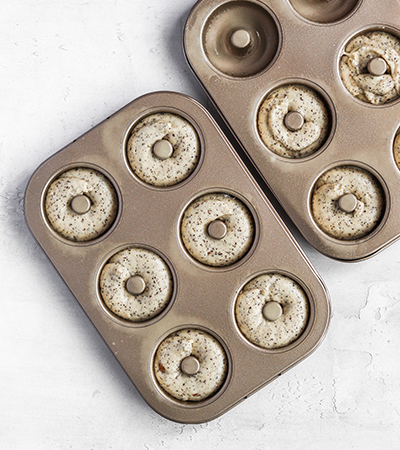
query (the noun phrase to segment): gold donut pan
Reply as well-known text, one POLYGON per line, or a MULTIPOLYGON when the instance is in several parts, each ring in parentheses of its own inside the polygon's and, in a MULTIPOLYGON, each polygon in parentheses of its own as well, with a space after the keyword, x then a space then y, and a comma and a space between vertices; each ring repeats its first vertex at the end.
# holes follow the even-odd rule
POLYGON ((305 238, 319 251, 325 255, 341 261, 358 261, 373 256, 400 237, 400 172, 393 159, 393 142, 400 126, 400 103, 398 99, 382 105, 372 105, 357 99, 348 92, 341 80, 339 62, 346 46, 353 37, 371 31, 384 31, 400 37, 399 4, 397 0, 387 0, 377 9, 375 0, 298 1, 249 0, 245 1, 201 0, 194 7, 188 17, 184 31, 184 49, 188 63, 209 97, 271 190, 305 238), (330 168, 343 165, 360 167, 373 174, 381 184, 385 199, 384 213, 379 225, 369 234, 357 240, 340 240, 325 234, 314 221, 310 206, 313 187, 317 179, 330 168), (257 128, 257 114, 264 98, 275 89, 288 84, 300 84, 314 89, 324 101, 330 113, 330 135, 319 150, 305 158, 291 159, 280 156, 269 150, 260 138, 257 128), (260 53, 260 46, 265 50, 262 68, 253 58, 254 48, 260 53), (263 40, 258 36, 270 36, 263 40), (256 8, 260 14, 253 14, 256 8))
POLYGON ((33 175, 27 188, 25 200, 26 219, 33 234, 142 396, 153 409, 168 419, 184 423, 202 423, 216 418, 305 358, 320 344, 326 333, 330 317, 330 299, 323 282, 208 112, 193 99, 178 93, 161 92, 146 95, 132 102, 44 162, 33 175), (264 350, 249 343, 238 330, 234 314, 235 300, 241 288, 258 274, 272 271, 286 274, 301 284, 309 299, 310 315, 307 328, 294 343, 276 350, 264 350), (192 123, 200 136, 201 156, 198 169, 182 183, 171 188, 157 188, 146 185, 133 175, 126 162, 125 149, 130 130, 138 120, 153 113, 166 111, 179 115, 192 123), (231 266, 219 268, 208 267, 193 260, 184 249, 179 234, 181 216, 189 203, 205 192, 226 192, 246 202, 254 217, 256 231, 253 246, 245 257, 231 266), (79 243, 60 238, 49 226, 43 213, 43 199, 50 182, 68 167, 94 167, 112 180, 119 195, 119 212, 112 228, 103 236, 90 242, 79 243), (173 276, 174 288, 170 305, 158 316, 146 322, 132 323, 114 316, 103 304, 99 292, 99 273, 111 256, 132 245, 153 250, 167 262, 173 276), (227 354, 228 370, 225 382, 216 394, 201 402, 182 402, 169 397, 157 384, 153 371, 154 355, 159 344, 171 333, 185 327, 204 330, 218 339, 227 354))

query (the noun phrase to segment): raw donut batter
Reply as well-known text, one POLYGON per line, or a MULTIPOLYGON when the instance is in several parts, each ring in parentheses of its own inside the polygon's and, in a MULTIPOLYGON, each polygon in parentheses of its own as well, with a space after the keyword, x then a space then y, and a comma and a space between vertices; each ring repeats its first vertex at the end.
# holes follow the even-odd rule
POLYGON ((87 168, 75 168, 62 173, 56 180, 52 182, 47 192, 45 202, 45 213, 51 225, 61 236, 73 241, 88 241, 99 237, 107 231, 113 223, 117 213, 118 207, 117 195, 111 182, 98 171, 87 168))
POLYGON ((276 273, 272 273, 259 276, 247 283, 238 296, 235 309, 236 319, 240 330, 249 341, 263 348, 270 349, 284 347, 297 339, 307 326, 309 315, 309 305, 307 297, 300 285, 290 278, 276 273))
POLYGON ((260 136, 267 148, 277 154, 289 158, 300 158, 310 155, 323 145, 327 137, 329 129, 329 119, 327 110, 321 98, 310 88, 298 85, 287 85, 274 90, 262 103, 258 113, 257 123, 260 136), (294 117, 296 119, 292 127, 294 117))
POLYGON ((342 166, 330 170, 321 176, 315 185, 312 200, 312 212, 315 220, 320 228, 329 235, 338 239, 349 240, 361 238, 369 233, 377 226, 381 219, 384 211, 384 195, 381 187, 376 179, 370 173, 356 167, 348 166, 342 166), (354 199, 354 204, 348 211, 341 209, 341 200, 346 196, 354 199))
POLYGON ((214 193, 205 195, 197 199, 188 207, 183 216, 181 226, 181 234, 183 243, 190 254, 200 262, 212 266, 227 266, 237 261, 247 253, 254 239, 254 224, 253 219, 248 209, 240 200, 222 193, 214 193))
POLYGON ((135 322, 148 320, 157 315, 166 307, 172 295, 173 283, 170 271, 167 265, 160 256, 148 250, 140 248, 128 248, 114 255, 103 268, 100 277, 100 292, 106 306, 115 314, 122 318, 135 322))
POLYGON ((396 164, 400 171, 400 134, 398 134, 395 139, 394 144, 394 156, 396 164))
POLYGON ((340 61, 340 71, 341 77, 346 88, 353 96, 365 102, 373 104, 381 104, 389 102, 400 96, 400 39, 386 32, 380 31, 374 31, 356 37, 350 41, 346 47, 345 52, 340 61), (380 68, 378 64, 378 73, 375 69, 371 69, 371 61, 380 63, 380 68))
POLYGON ((142 119, 134 128, 129 139, 127 147, 127 155, 129 163, 134 173, 145 182, 155 186, 169 186, 177 184, 187 178, 194 170, 198 162, 200 154, 200 146, 198 136, 193 126, 186 120, 176 115, 168 113, 156 113, 142 119))
POLYGON ((220 343, 208 333, 197 329, 183 329, 172 334, 162 341, 156 352, 154 363, 154 373, 159 384, 170 396, 182 401, 198 401, 206 399, 217 391, 225 380, 227 372, 227 357, 220 343), (190 365, 186 364, 189 360, 190 365))

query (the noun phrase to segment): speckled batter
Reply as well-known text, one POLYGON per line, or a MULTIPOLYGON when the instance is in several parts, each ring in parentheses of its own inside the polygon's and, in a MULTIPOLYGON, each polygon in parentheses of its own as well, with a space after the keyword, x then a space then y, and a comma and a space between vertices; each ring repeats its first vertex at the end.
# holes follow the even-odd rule
POLYGON ((141 179, 149 184, 162 187, 174 185, 186 179, 194 170, 198 162, 200 154, 200 146, 198 136, 193 126, 187 121, 176 115, 168 113, 155 113, 139 121, 132 131, 127 147, 127 155, 129 163, 134 173, 141 179), (173 146, 173 154, 168 158, 163 160, 156 157, 153 153, 153 145, 160 140, 168 140, 173 146))
POLYGON ((60 175, 56 180, 52 182, 46 194, 45 205, 45 212, 51 226, 62 236, 73 241, 88 241, 97 238, 106 232, 112 224, 116 216, 118 208, 118 202, 116 193, 112 184, 106 177, 96 170, 85 168, 75 168, 67 171, 60 175), (91 208, 86 214, 78 214, 73 211, 71 207, 71 201, 74 197, 82 194, 87 196, 91 202, 91 208))
POLYGON ((217 391, 223 383, 226 377, 228 364, 226 355, 221 345, 214 337, 203 331, 196 329, 184 329, 172 334, 161 343, 156 353, 154 363, 154 372, 157 380, 160 385, 168 394, 177 399, 183 401, 198 401, 206 399, 217 391), (181 361, 188 356, 193 356, 197 358, 200 364, 200 370, 194 375, 187 375, 181 371, 181 361))
POLYGON ((107 262, 102 271, 100 277, 100 292, 105 304, 112 312, 120 317, 134 322, 138 322, 148 320, 163 311, 171 298, 173 287, 173 283, 170 271, 167 265, 160 256, 148 250, 139 248, 128 248, 116 254, 107 262), (128 279, 135 275, 140 275, 146 283, 146 287, 143 293, 138 295, 132 295, 126 288, 126 283, 128 279))
POLYGON ((396 164, 400 171, 400 134, 398 134, 395 139, 394 144, 394 157, 396 164))
POLYGON ((181 234, 183 243, 189 253, 200 262, 210 266, 226 266, 234 263, 244 256, 250 248, 254 238, 254 224, 252 216, 248 209, 240 200, 222 193, 215 193, 205 195, 197 199, 188 207, 183 216, 181 226, 181 234), (207 230, 208 224, 217 219, 225 223, 227 230, 225 237, 219 240, 213 238, 208 235, 207 230))
POLYGON ((329 129, 329 118, 327 110, 323 102, 316 92, 307 87, 298 85, 289 85, 278 88, 268 95, 261 105, 258 114, 257 123, 260 136, 267 148, 277 154, 289 158, 301 158, 310 155, 321 147, 324 143, 327 137, 329 129), (304 125, 297 131, 290 131, 286 126, 284 121, 287 114, 292 111, 299 112, 304 118, 304 125))
POLYGON ((237 299, 235 310, 236 320, 240 330, 249 341, 263 348, 270 349, 283 347, 295 341, 302 333, 307 326, 309 315, 309 303, 305 293, 298 283, 288 277, 275 273, 271 273, 259 276, 248 283, 242 290, 237 299), (262 311, 265 304, 270 301, 278 302, 283 308, 282 316, 275 321, 270 321, 265 318, 262 311))
POLYGON ((385 203, 382 188, 374 176, 364 170, 351 166, 342 166, 330 170, 321 176, 315 185, 312 197, 312 211, 315 221, 322 230, 331 236, 338 239, 351 240, 360 238, 371 232, 379 223, 384 212, 385 203), (356 209, 350 213, 343 212, 338 206, 338 200, 342 195, 352 193, 357 199, 356 209))
POLYGON ((388 33, 381 31, 374 31, 358 36, 351 40, 346 47, 345 52, 340 61, 340 71, 343 82, 348 91, 355 97, 365 102, 373 104, 382 104, 392 101, 400 95, 400 39, 388 33), (376 57, 381 57, 386 61, 388 68, 385 74, 380 76, 376 76, 369 74, 367 66, 369 61, 376 57))

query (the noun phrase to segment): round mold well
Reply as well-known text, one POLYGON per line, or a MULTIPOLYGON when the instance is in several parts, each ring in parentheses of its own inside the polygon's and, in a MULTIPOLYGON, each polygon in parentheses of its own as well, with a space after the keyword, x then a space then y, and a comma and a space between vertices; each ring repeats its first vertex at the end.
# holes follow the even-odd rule
POLYGON ((215 401, 224 393, 228 386, 229 386, 232 374, 232 358, 227 345, 215 332, 198 324, 187 325, 182 325, 171 329, 160 337, 154 347, 149 359, 148 368, 152 382, 158 393, 166 400, 180 407, 189 408, 187 409, 207 406, 215 401), (157 369, 163 370, 164 368, 160 366, 156 367, 156 360, 157 354, 161 345, 170 338, 174 336, 178 333, 187 330, 191 330, 209 335, 212 338, 218 343, 222 350, 226 361, 226 369, 224 377, 219 386, 210 394, 207 397, 200 400, 181 400, 172 395, 161 385, 156 374, 157 369))
MULTIPOLYGON (((191 198, 184 206, 179 217, 178 224, 178 228, 177 232, 179 237, 179 243, 185 255, 197 266, 204 269, 214 271, 221 271, 233 269, 247 260, 254 251, 257 245, 259 236, 259 220, 256 212, 250 203, 241 195, 228 189, 222 188, 216 188, 212 189, 208 189, 191 198), (186 219, 190 225, 194 220, 187 218, 187 212, 190 207, 200 200, 212 195, 217 196, 221 196, 238 201, 242 206, 251 219, 253 227, 253 234, 251 240, 242 255, 226 264, 212 263, 208 263, 204 261, 205 255, 203 249, 204 245, 195 245, 195 248, 188 248, 184 241, 182 234, 183 221, 186 219), (195 255, 195 250, 201 251, 201 254, 195 255)), ((196 225, 202 225, 199 236, 209 236, 207 239, 212 239, 208 233, 211 224, 219 221, 226 222, 227 218, 219 216, 203 222, 202 220, 196 225)), ((219 246, 218 242, 223 242, 225 237, 230 235, 229 226, 220 238, 219 236, 214 240, 219 246)), ((192 243, 193 236, 186 238, 192 243)))
POLYGON ((286 162, 303 161, 318 154, 326 148, 332 140, 336 127, 336 113, 334 105, 328 94, 316 84, 304 79, 287 79, 271 87, 261 98, 257 107, 254 122, 256 132, 261 144, 269 151, 286 162), (320 115, 326 119, 326 130, 322 136, 317 134, 315 122, 315 109, 319 104, 324 105, 320 109, 320 115), (292 128, 287 120, 289 115, 296 115, 301 115, 301 125, 292 128), (298 141, 302 142, 314 134, 315 139, 304 147, 296 145, 298 141), (275 118, 275 129, 271 129, 270 120, 272 114, 275 118), (312 103, 308 100, 302 105, 303 99, 305 95, 312 99, 312 103), (292 98, 286 96, 291 94, 292 98))
POLYGON ((223 74, 232 77, 248 77, 256 75, 271 66, 278 56, 281 46, 281 32, 279 24, 276 18, 270 10, 261 4, 249 1, 232 1, 225 3, 213 10, 206 20, 202 32, 202 44, 205 55, 213 67, 223 74))
MULTIPOLYGON (((202 163, 203 155, 204 141, 201 130, 194 120, 181 110, 168 107, 164 108, 152 108, 141 114, 132 121, 125 131, 123 141, 123 156, 127 169, 139 183, 150 188, 166 190, 180 187, 191 179, 198 171, 202 163), (189 134, 197 140, 197 155, 188 160, 184 161, 187 156, 187 148, 182 146, 184 136, 178 137, 179 129, 175 131, 173 125, 189 127, 189 134), (150 154, 146 151, 142 156, 135 151, 129 151, 130 142, 135 133, 143 134, 146 129, 144 139, 151 141, 150 154), (161 150, 162 156, 155 147, 160 143, 169 145, 172 150, 171 154, 165 154, 165 145, 161 150), (190 163, 190 169, 183 173, 178 168, 186 166, 190 163), (178 164, 174 164, 174 159, 178 158, 178 164), (172 120, 167 124, 168 118, 172 120), (175 179, 170 179, 173 174, 175 179), (178 157, 176 152, 179 148, 178 157)), ((147 144, 139 145, 139 149, 146 148, 147 144)))
POLYGON ((364 27, 347 38, 339 51, 337 65, 338 75, 343 89, 352 99, 367 107, 378 108, 388 107, 398 102, 400 97, 400 93, 396 88, 396 81, 393 77, 392 72, 393 67, 400 70, 398 62, 400 55, 400 30, 388 25, 380 24, 364 27), (370 39, 373 33, 377 33, 375 37, 379 39, 378 34, 388 35, 383 43, 370 39), (391 46, 392 52, 387 51, 387 45, 391 46), (367 40, 363 42, 359 40, 364 36, 367 40), (348 57, 353 52, 355 56, 348 57), (367 55, 363 49, 367 49, 367 55), (348 80, 343 79, 347 75, 348 80), (353 61, 357 63, 354 67, 353 61))
POLYGON ((289 2, 295 11, 302 17, 308 21, 327 25, 345 20, 347 18, 355 12, 362 2, 362 0, 289 0, 289 2))
MULTIPOLYGON (((68 165, 57 171, 48 181, 42 193, 41 205, 42 215, 47 226, 53 235, 58 239, 64 243, 72 245, 85 246, 98 243, 108 237, 116 227, 119 222, 122 210, 122 196, 118 185, 111 175, 102 168, 89 163, 81 163, 77 162, 68 165), (75 238, 67 236, 68 231, 56 230, 57 222, 52 221, 49 216, 46 205, 50 187, 56 182, 62 179, 70 173, 76 176, 75 172, 80 169, 93 172, 95 177, 100 175, 105 181, 109 188, 111 189, 112 195, 116 202, 116 212, 112 216, 112 220, 96 235, 87 237, 75 238)), ((77 195, 67 199, 68 203, 66 206, 65 217, 67 217, 69 209, 76 219, 86 214, 83 211, 73 212, 71 202, 77 197, 86 197, 89 201, 90 207, 88 212, 90 212, 91 206, 96 204, 91 194, 85 192, 77 193, 77 195)), ((60 212, 57 219, 59 221, 59 217, 63 217, 60 212)), ((72 189, 68 188, 66 195, 72 189)))
POLYGON ((398 170, 400 171, 400 128, 396 133, 396 134, 393 141, 393 156, 395 164, 398 170))
MULTIPOLYGON (((251 275, 245 282, 241 284, 240 288, 236 290, 237 293, 234 297, 232 304, 232 319, 238 334, 248 345, 260 351, 268 353, 281 353, 289 351, 295 348, 303 342, 311 332, 313 328, 315 319, 315 302, 312 293, 307 285, 299 278, 291 273, 277 269, 265 270, 251 275), (257 280, 266 275, 276 275, 291 280, 301 289, 307 299, 308 311, 306 322, 301 332, 290 342, 285 345, 274 347, 265 347, 256 342, 245 333, 240 326, 237 317, 237 312, 236 310, 239 296, 243 293, 244 289, 249 285, 256 282, 257 280)), ((266 320, 263 316, 262 320, 266 320)))
MULTIPOLYGON (((108 254, 107 254, 98 268, 95 283, 95 291, 97 302, 105 314, 118 324, 127 327, 141 327, 148 326, 153 324, 165 316, 172 307, 176 297, 177 289, 177 278, 175 270, 173 266, 167 257, 155 248, 142 244, 131 244, 118 247, 108 254), (171 293, 166 304, 162 306, 159 311, 151 316, 142 320, 132 320, 123 317, 110 309, 103 297, 101 290, 101 285, 100 280, 105 268, 111 261, 115 257, 123 252, 123 251, 133 249, 143 250, 152 253, 161 259, 167 268, 171 279, 172 286, 171 293)), ((129 280, 129 276, 125 282, 129 280)))
MULTIPOLYGON (((389 197, 388 190, 382 178, 371 169, 362 164, 353 161, 349 162, 338 163, 326 169, 316 178, 310 191, 309 204, 309 213, 314 224, 317 230, 333 242, 352 245, 356 242, 361 242, 370 238, 378 232, 385 222, 388 215, 389 205, 389 197), (362 200, 371 196, 369 194, 362 198, 362 193, 366 191, 364 185, 369 180, 373 187, 382 199, 381 211, 373 221, 370 227, 365 229, 365 232, 355 230, 354 233, 350 230, 354 230, 351 213, 356 218, 361 209, 365 209, 365 204, 362 200), (314 212, 313 201, 317 190, 325 189, 327 192, 320 191, 320 196, 327 198, 326 207, 332 211, 333 217, 336 217, 339 213, 339 230, 345 227, 349 229, 347 237, 341 237, 337 235, 338 231, 330 231, 319 222, 314 212), (342 196, 350 192, 361 202, 354 211, 346 212, 339 209, 338 202, 342 196), (353 187, 357 180, 353 180, 349 177, 352 173, 359 174, 361 182, 360 190, 361 194, 353 187), (339 176, 341 174, 334 172, 340 169, 348 169, 349 173, 343 175, 344 178, 339 180, 335 175, 339 176), (340 192, 337 191, 339 184, 341 188, 340 192), (328 186, 333 186, 330 190, 328 186)), ((371 205, 371 212, 379 208, 371 205)), ((331 216, 326 222, 332 223, 331 216)))

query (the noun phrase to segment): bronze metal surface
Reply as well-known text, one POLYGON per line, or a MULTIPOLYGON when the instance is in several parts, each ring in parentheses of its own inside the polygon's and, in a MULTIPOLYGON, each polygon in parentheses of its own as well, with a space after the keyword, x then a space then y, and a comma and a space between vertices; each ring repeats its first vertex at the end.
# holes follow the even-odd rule
MULTIPOLYGON (((311 0, 303 1, 275 1, 269 0, 240 2, 242 8, 262 7, 270 17, 275 17, 276 25, 271 29, 280 30, 275 59, 261 71, 243 76, 234 76, 228 71, 224 72, 224 63, 216 64, 208 58, 204 45, 204 34, 223 33, 228 21, 213 28, 210 18, 219 23, 215 17, 218 11, 234 9, 237 1, 215 0, 201 0, 193 8, 187 20, 184 33, 184 47, 187 61, 221 115, 278 200, 305 238, 320 252, 334 259, 345 261, 359 261, 374 255, 400 237, 400 172, 393 158, 393 142, 400 126, 400 101, 396 100, 380 106, 364 103, 352 96, 345 88, 339 72, 339 62, 347 43, 356 35, 373 30, 381 30, 399 36, 400 7, 397 0, 381 2, 378 9, 374 0, 350 1, 336 0, 329 2, 311 0), (352 241, 346 241, 333 238, 324 233, 315 222, 310 209, 310 202, 314 185, 322 173, 332 168, 345 165, 356 166, 372 173, 381 184, 385 198, 385 212, 379 225, 368 236, 352 241), (270 151, 263 143, 257 130, 257 114, 263 99, 276 88, 288 84, 302 84, 318 90, 332 112, 331 135, 322 148, 307 157, 296 159, 285 158, 270 151)), ((237 26, 243 29, 247 27, 247 19, 245 15, 237 26)), ((243 65, 246 56, 241 57, 243 65)))
POLYGON ((214 419, 301 361, 319 345, 326 332, 330 315, 329 296, 322 281, 208 112, 193 99, 178 93, 161 92, 146 95, 134 101, 60 151, 43 163, 33 175, 26 190, 25 213, 30 229, 109 347, 148 404, 160 414, 172 420, 187 423, 200 423, 214 419), (278 350, 264 350, 249 343, 240 332, 235 322, 234 307, 237 295, 249 280, 264 272, 278 272, 288 275, 301 284, 310 301, 310 317, 306 331, 293 343, 278 350), (241 260, 231 266, 214 268, 196 262, 186 252, 179 234, 181 217, 188 205, 202 193, 223 192, 237 197, 246 203, 255 219, 255 236, 253 246, 241 260), (94 167, 113 182, 119 197, 119 213, 111 229, 98 239, 82 243, 69 241, 57 235, 46 221, 43 204, 46 190, 53 179, 70 167, 94 167), (157 112, 168 112, 182 116, 194 126, 200 138, 201 156, 197 169, 179 185, 161 188, 148 185, 135 176, 129 167, 125 153, 130 131, 141 118, 157 112), (215 395, 201 402, 181 402, 171 398, 158 385, 153 372, 154 357, 157 347, 168 335, 182 328, 194 328, 207 331, 218 339, 227 354, 228 372, 225 383, 215 395), (143 322, 131 322, 114 315, 102 301, 99 286, 99 274, 106 263, 115 253, 131 246, 147 248, 161 255, 171 269, 174 286, 171 302, 158 316, 143 322))

